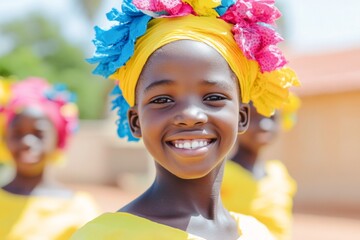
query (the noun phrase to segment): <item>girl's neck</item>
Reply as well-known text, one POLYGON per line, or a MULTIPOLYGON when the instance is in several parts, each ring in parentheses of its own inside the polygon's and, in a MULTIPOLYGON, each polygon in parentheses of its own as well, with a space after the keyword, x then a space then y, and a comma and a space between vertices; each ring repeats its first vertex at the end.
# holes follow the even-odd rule
POLYGON ((4 190, 11 193, 19 195, 30 196, 56 197, 57 198, 71 198, 74 193, 72 190, 66 188, 52 179, 51 177, 43 173, 42 175, 34 177, 25 177, 17 174, 13 181, 3 187, 4 190))
MULTIPOLYGON (((220 190, 223 174, 224 162, 223 162, 206 176, 198 179, 181 179, 169 172, 161 166, 157 165, 157 173, 155 181, 147 191, 134 201, 120 210, 121 211, 127 212, 160 222, 164 222, 168 223, 173 220, 176 221, 182 218, 187 219, 196 216, 201 216, 207 219, 216 219, 219 214, 226 214, 227 212, 223 207, 220 197, 220 190)), ((172 224, 166 224, 175 226, 179 224, 176 223, 172 224)))
POLYGON ((157 166, 157 171, 158 173, 155 181, 151 189, 153 195, 156 196, 160 195, 166 197, 169 202, 173 202, 174 206, 181 207, 178 209, 183 209, 183 214, 191 214, 196 213, 208 219, 215 219, 218 212, 223 210, 220 197, 220 191, 223 174, 224 162, 223 162, 206 176, 198 179, 180 179, 167 171, 160 166, 157 166))
POLYGON ((3 189, 11 193, 21 195, 31 195, 35 188, 42 184, 43 180, 44 182, 43 174, 33 177, 28 177, 17 174, 16 174, 15 178, 8 184, 7 185, 3 187, 3 189))
POLYGON ((240 145, 236 153, 231 160, 237 163, 250 172, 255 179, 260 179, 266 176, 266 172, 264 163, 265 162, 260 159, 259 158, 260 153, 259 155, 260 150, 258 149, 253 149, 245 147, 240 144, 240 145))
POLYGON ((223 207, 220 196, 220 190, 223 174, 224 166, 224 161, 206 176, 202 178, 189 180, 181 179, 172 174, 160 166, 157 166, 157 176, 152 186, 142 195, 137 199, 119 211, 126 212, 140 216, 162 224, 177 228, 195 235, 204 237, 206 239, 237 239, 238 235, 238 231, 237 224, 227 210, 223 207))
POLYGON ((244 168, 251 172, 253 172, 255 166, 258 160, 259 155, 259 151, 246 147, 245 147, 240 144, 236 153, 232 158, 231 160, 239 164, 244 168))

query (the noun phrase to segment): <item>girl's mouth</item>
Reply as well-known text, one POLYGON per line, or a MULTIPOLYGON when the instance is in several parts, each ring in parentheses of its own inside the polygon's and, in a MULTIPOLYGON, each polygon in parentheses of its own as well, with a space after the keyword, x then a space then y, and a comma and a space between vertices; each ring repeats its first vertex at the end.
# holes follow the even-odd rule
POLYGON ((40 158, 41 157, 37 154, 34 154, 27 152, 25 153, 20 154, 18 161, 19 161, 26 164, 36 164, 41 161, 40 158))
POLYGON ((171 145, 178 149, 182 149, 193 150, 208 146, 213 140, 209 139, 186 139, 182 140, 175 140, 170 142, 171 145))
POLYGON ((216 135, 212 133, 209 133, 204 130, 198 131, 187 131, 179 132, 172 134, 165 138, 165 142, 176 155, 183 158, 194 159, 201 159, 210 153, 212 147, 218 140, 216 135))
POLYGON ((178 149, 182 149, 193 150, 208 146, 210 144, 214 141, 216 140, 212 139, 180 139, 178 140, 170 141, 169 144, 178 149))

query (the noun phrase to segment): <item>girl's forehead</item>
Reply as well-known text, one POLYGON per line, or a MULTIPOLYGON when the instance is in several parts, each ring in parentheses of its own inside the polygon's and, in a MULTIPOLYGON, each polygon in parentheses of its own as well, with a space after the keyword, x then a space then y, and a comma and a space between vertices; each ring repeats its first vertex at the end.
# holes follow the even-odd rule
POLYGON ((166 59, 166 60, 173 59, 179 60, 183 59, 187 60, 190 59, 200 61, 209 60, 207 61, 217 65, 223 65, 228 66, 226 60, 212 47, 203 42, 192 40, 179 40, 167 44, 156 50, 149 58, 146 65, 150 64, 155 61, 156 62, 166 59))
POLYGON ((168 44, 155 51, 149 58, 143 69, 138 82, 149 81, 149 79, 186 78, 201 78, 204 80, 214 81, 218 79, 226 80, 228 79, 233 82, 235 75, 224 58, 212 47, 204 43, 191 40, 180 40, 168 44))
POLYGON ((16 115, 10 124, 10 127, 17 128, 26 128, 30 127, 39 130, 46 130, 53 127, 51 122, 46 115, 45 112, 38 108, 34 107, 29 107, 24 109, 16 115))

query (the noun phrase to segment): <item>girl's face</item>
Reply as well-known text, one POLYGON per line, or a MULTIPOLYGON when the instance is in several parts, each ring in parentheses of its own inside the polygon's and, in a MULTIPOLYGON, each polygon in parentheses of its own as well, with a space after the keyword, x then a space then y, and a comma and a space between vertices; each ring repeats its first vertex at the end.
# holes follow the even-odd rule
POLYGON ((278 115, 278 113, 276 113, 272 116, 268 118, 259 114, 253 106, 251 106, 251 113, 250 117, 251 121, 248 130, 244 134, 239 136, 239 144, 247 147, 252 149, 256 151, 262 147, 272 142, 280 129, 278 115))
POLYGON ((14 160, 17 168, 17 173, 23 176, 31 177, 40 175, 44 169, 48 155, 54 151, 56 147, 56 138, 57 140, 56 132, 52 124, 40 110, 33 108, 29 108, 17 115, 16 115, 9 125, 5 135, 5 141, 11 154, 12 154, 14 160))
POLYGON ((142 137, 146 147, 157 163, 178 177, 185 179, 199 178, 206 175, 222 162, 233 145, 239 131, 245 131, 247 127, 249 110, 247 105, 240 104, 239 87, 236 78, 223 57, 211 47, 203 43, 187 40, 172 42, 157 50, 148 60, 139 79, 136 91, 136 104, 129 112, 129 121, 135 136, 142 137))

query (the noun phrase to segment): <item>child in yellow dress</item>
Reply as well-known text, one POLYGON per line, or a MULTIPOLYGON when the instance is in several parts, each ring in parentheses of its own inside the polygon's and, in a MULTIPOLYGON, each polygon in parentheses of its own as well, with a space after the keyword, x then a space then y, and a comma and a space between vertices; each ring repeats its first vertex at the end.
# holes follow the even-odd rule
POLYGON ((149 189, 136 199, 115 213, 106 213, 87 224, 74 235, 71 239, 224 239, 273 239, 267 229, 253 218, 228 211, 223 207, 220 196, 220 188, 223 174, 224 162, 239 133, 246 131, 249 121, 249 108, 247 103, 252 99, 263 114, 269 115, 286 100, 289 86, 298 84, 295 74, 289 69, 284 67, 285 61, 275 44, 281 39, 270 26, 280 14, 271 1, 228 1, 206 0, 201 1, 135 0, 123 0, 121 13, 114 9, 107 15, 110 20, 119 22, 107 31, 96 28, 96 55, 90 61, 99 64, 95 72, 106 77, 110 76, 118 82, 114 93, 119 95, 113 102, 120 118, 118 122, 118 134, 131 140, 141 138, 154 160, 156 168, 156 177, 149 189))
POLYGON ((91 197, 84 193, 71 191, 50 180, 46 174, 46 168, 50 163, 60 161, 60 153, 64 148, 69 136, 77 127, 77 108, 73 101, 73 95, 60 85, 52 86, 42 79, 36 78, 31 78, 18 82, 14 82, 7 88, 8 98, 3 101, 0 107, 1 127, 1 157, 7 164, 12 163, 15 169, 15 175, 13 179, 0 189, 0 239, 5 240, 51 239, 58 240, 68 239, 74 232, 86 222, 97 216, 97 209, 91 197))
POLYGON ((300 104, 299 100, 295 95, 291 94, 289 98, 289 102, 284 105, 281 110, 271 117, 267 118, 259 114, 255 111, 251 111, 251 122, 247 131, 243 134, 239 136, 235 149, 236 149, 234 156, 225 164, 224 177, 221 192, 222 200, 226 208, 232 211, 238 212, 253 216, 261 222, 266 225, 276 238, 280 240, 291 239, 292 213, 292 207, 293 199, 296 189, 296 184, 287 171, 286 167, 278 160, 272 160, 264 161, 260 157, 261 150, 273 141, 280 129, 289 130, 295 122, 295 113, 300 104))

